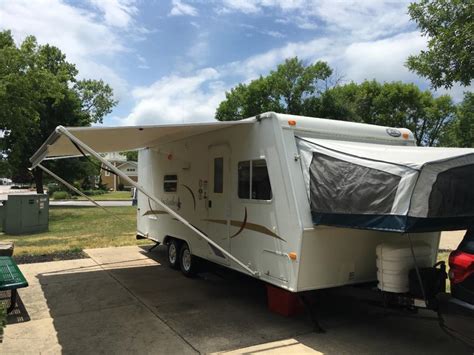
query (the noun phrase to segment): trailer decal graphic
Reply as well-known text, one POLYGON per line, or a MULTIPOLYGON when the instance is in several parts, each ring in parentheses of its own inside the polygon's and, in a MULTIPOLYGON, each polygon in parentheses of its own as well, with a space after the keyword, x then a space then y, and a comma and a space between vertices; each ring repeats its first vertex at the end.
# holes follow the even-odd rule
MULTIPOLYGON (((231 236, 230 238, 233 238, 237 236, 245 229, 264 234, 286 242, 286 240, 282 238, 270 230, 265 226, 253 223, 247 222, 247 209, 245 208, 244 220, 242 221, 234 220, 230 220, 231 226, 240 228, 238 232, 231 236)), ((227 220, 211 219, 204 219, 203 221, 211 222, 212 223, 223 224, 223 225, 227 224, 227 220)))
POLYGON ((194 212, 196 209, 196 199, 194 194, 191 188, 188 186, 184 184, 180 184, 184 187, 190 192, 193 200, 194 212))
POLYGON ((239 230, 234 234, 231 236, 229 237, 232 238, 233 238, 240 234, 245 228, 245 227, 247 223, 247 207, 245 207, 244 219, 241 225, 239 230))

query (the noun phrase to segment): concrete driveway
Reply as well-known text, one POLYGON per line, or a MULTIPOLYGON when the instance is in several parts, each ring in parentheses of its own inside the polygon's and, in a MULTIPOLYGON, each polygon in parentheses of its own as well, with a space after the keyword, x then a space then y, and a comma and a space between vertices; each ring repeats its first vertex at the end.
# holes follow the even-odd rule
POLYGON ((326 353, 331 354, 354 353, 440 353, 473 354, 468 349, 442 332, 432 314, 424 313, 417 315, 397 315, 359 304, 321 300, 321 323, 327 332, 323 334, 312 333, 312 323, 304 316, 287 318, 269 312, 266 307, 265 288, 260 282, 231 271, 212 267, 195 279, 189 279, 161 264, 165 257, 165 249, 160 247, 150 254, 137 246, 86 250, 91 259, 85 259, 21 265, 22 270, 30 283, 29 287, 20 291, 22 303, 9 318, 10 323, 5 330, 4 340, 0 347, 0 353, 153 353, 168 354, 207 353, 268 353, 275 354, 326 353))

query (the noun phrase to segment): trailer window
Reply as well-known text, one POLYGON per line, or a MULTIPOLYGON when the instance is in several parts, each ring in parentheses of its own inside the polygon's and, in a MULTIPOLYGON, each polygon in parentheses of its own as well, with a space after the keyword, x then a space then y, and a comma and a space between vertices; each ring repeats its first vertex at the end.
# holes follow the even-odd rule
POLYGON ((178 180, 177 175, 165 175, 164 178, 164 182, 163 186, 164 192, 176 192, 177 190, 178 180))
POLYGON ((261 200, 272 200, 272 192, 268 172, 266 161, 263 159, 258 160, 252 160, 252 183, 251 187, 252 195, 252 199, 261 200))
POLYGON ((266 162, 263 158, 258 160, 239 162, 238 167, 238 196, 243 199, 266 200, 272 200, 272 191, 266 162))
POLYGON ((238 197, 244 199, 249 199, 250 197, 250 161, 244 161, 238 163, 238 197))
POLYGON ((213 189, 214 193, 222 193, 223 191, 223 178, 224 162, 223 157, 219 157, 214 159, 214 187, 213 189))

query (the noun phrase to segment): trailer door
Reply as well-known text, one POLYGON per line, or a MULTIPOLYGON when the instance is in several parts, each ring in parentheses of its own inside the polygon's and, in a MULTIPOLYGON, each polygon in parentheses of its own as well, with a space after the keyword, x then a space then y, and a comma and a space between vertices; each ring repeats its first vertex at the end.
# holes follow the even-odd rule
MULTIPOLYGON (((229 230, 231 213, 230 208, 230 148, 228 144, 221 144, 209 146, 208 179, 209 183, 208 190, 208 201, 207 205, 208 215, 208 236, 212 239, 226 250, 230 250, 229 230)), ((211 247, 211 258, 221 263, 229 263, 221 251, 211 247)))

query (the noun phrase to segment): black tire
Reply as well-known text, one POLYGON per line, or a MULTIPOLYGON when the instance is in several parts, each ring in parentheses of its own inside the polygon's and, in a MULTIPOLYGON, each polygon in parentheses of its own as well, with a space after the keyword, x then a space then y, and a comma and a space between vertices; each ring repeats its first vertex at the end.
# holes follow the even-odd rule
POLYGON ((171 239, 171 240, 168 244, 168 251, 167 255, 169 266, 173 269, 179 269, 180 267, 180 242, 175 239, 171 239))
POLYGON ((191 254, 189 247, 187 243, 183 242, 180 252, 180 259, 179 257, 181 272, 187 277, 193 277, 196 275, 198 266, 197 264, 198 262, 197 258, 191 254))

